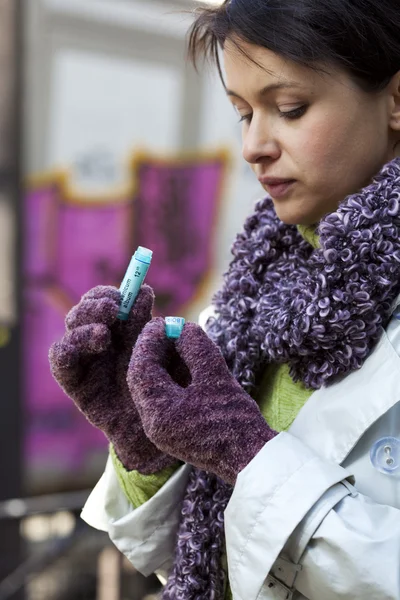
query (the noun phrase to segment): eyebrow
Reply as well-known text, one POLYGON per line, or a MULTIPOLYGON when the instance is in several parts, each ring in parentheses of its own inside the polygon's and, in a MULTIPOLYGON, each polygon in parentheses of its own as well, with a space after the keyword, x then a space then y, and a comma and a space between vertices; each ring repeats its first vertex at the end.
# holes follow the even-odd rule
MULTIPOLYGON (((285 81, 277 83, 271 84, 266 86, 257 92, 257 96, 261 98, 269 92, 274 90, 294 87, 301 88, 305 87, 294 81, 285 81)), ((244 100, 240 95, 235 92, 231 90, 227 89, 225 93, 229 96, 233 96, 239 99, 244 100)))

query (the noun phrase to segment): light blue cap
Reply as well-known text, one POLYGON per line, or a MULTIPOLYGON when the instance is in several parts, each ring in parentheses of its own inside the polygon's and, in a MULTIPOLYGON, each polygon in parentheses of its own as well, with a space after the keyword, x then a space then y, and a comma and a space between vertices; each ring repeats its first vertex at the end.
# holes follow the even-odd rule
POLYGON ((151 263, 153 253, 151 250, 144 247, 139 246, 136 251, 134 255, 136 259, 149 264, 151 263))
POLYGON ((378 471, 387 475, 395 475, 398 477, 400 474, 400 439, 388 436, 380 439, 375 442, 370 451, 370 459, 372 464, 378 471))
POLYGON ((165 317, 165 326, 166 334, 168 338, 176 339, 180 337, 185 323, 185 319, 180 317, 165 317))

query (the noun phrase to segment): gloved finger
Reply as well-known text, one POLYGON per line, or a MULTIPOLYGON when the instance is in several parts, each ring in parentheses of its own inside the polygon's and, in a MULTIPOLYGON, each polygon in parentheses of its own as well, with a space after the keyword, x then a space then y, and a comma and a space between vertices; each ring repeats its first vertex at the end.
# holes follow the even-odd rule
POLYGON ((49 353, 49 358, 51 370, 58 381, 65 376, 72 377, 79 372, 82 362, 90 356, 97 355, 105 351, 111 343, 111 335, 109 330, 104 324, 93 324, 83 326, 65 334, 61 341, 54 343, 51 347, 49 353))
POLYGON ((224 358, 219 348, 207 335, 199 325, 190 322, 185 324, 180 337, 176 342, 176 349, 183 361, 187 366, 190 372, 193 383, 201 383, 205 381, 217 383, 221 378, 232 377, 227 366, 224 358))
POLYGON ((122 323, 120 330, 124 332, 124 341, 132 346, 136 343, 137 338, 147 323, 151 320, 154 303, 154 292, 152 288, 145 283, 141 288, 133 306, 129 314, 127 321, 122 323))
POLYGON ((144 398, 160 392, 165 396, 177 394, 180 387, 172 378, 167 369, 170 355, 173 349, 173 341, 167 338, 165 331, 165 320, 159 317, 151 320, 144 328, 137 341, 131 357, 127 378, 128 385, 133 398, 140 396, 144 398))
POLYGON ((67 331, 71 331, 76 328, 90 324, 99 323, 106 325, 109 327, 116 321, 119 309, 119 298, 117 302, 114 294, 100 298, 84 298, 74 307, 70 310, 65 319, 65 323, 67 331))
POLYGON ((81 300, 109 298, 114 300, 118 304, 121 298, 121 294, 117 287, 112 286, 108 286, 100 285, 93 288, 87 292, 83 295, 81 300))

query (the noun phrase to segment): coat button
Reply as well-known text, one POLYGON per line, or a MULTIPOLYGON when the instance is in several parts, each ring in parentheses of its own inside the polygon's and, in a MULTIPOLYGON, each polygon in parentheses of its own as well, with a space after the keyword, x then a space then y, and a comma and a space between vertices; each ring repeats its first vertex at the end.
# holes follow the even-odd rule
POLYGON ((393 437, 385 437, 376 441, 370 450, 370 459, 373 466, 380 472, 389 475, 400 475, 400 439, 393 437))

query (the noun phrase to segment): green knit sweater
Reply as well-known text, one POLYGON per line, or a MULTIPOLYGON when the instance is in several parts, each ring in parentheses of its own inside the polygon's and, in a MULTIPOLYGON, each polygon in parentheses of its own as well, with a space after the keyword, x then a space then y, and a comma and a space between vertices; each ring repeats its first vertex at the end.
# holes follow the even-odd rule
MULTIPOLYGON (((262 413, 271 428, 278 432, 287 431, 300 410, 314 391, 308 389, 300 382, 294 383, 289 374, 289 367, 285 364, 272 364, 267 367, 257 394, 256 399, 262 413)), ((112 446, 110 451, 116 473, 121 486, 127 498, 136 509, 155 495, 178 467, 170 467, 156 474, 145 476, 135 471, 127 472, 119 460, 112 446)), ((303 238, 315 248, 319 246, 318 239, 315 232, 315 227, 297 226, 303 238)), ((231 597, 229 588, 227 589, 226 600, 231 597)))

